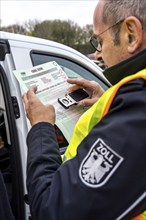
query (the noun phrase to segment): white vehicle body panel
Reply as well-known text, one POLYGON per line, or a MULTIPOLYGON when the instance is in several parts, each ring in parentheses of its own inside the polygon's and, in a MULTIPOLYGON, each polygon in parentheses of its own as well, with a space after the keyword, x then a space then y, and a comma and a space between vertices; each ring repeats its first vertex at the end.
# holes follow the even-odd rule
MULTIPOLYGON (((60 55, 64 58, 69 59, 83 66, 92 72, 96 75, 100 75, 101 77, 105 79, 100 68, 85 56, 73 49, 64 45, 54 42, 47 40, 26 36, 8 33, 4 32, 0 32, 0 39, 7 40, 9 44, 10 49, 10 53, 7 53, 4 60, 0 62, 4 70, 8 80, 10 89, 11 96, 17 97, 17 99, 20 111, 20 118, 16 119, 16 123, 17 131, 20 147, 20 153, 22 164, 22 171, 24 190, 27 194, 25 182, 26 180, 26 165, 27 153, 26 138, 29 128, 30 130, 30 126, 26 118, 26 117, 22 100, 22 96, 20 87, 13 73, 13 70, 18 69, 25 69, 33 67, 32 61, 30 55, 32 51, 37 51, 44 52, 50 54, 56 55, 60 55)), ((25 219, 28 220, 29 213, 29 209, 27 204, 25 208, 26 210, 26 215, 25 219)))

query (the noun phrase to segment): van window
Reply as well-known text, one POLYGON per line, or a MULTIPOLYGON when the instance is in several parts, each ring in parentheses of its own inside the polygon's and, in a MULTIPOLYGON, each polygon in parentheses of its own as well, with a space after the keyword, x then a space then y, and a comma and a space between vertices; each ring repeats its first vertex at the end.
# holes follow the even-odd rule
POLYGON ((55 56, 47 54, 42 54, 37 52, 33 52, 31 53, 31 57, 33 65, 34 66, 39 65, 44 63, 52 61, 56 61, 62 68, 66 74, 67 74, 69 78, 73 78, 82 77, 88 80, 93 80, 99 83, 105 91, 109 86, 105 83, 107 82, 102 82, 102 80, 96 75, 95 75, 90 71, 86 68, 77 63, 74 62, 68 59, 63 58, 58 56, 55 56))
MULTIPOLYGON (((34 52, 31 52, 31 57, 33 65, 34 66, 42 64, 48 62, 52 61, 56 61, 62 68, 69 78, 77 78, 81 77, 86 79, 89 80, 93 80, 99 83, 105 91, 109 86, 105 83, 107 82, 103 82, 97 75, 95 75, 90 71, 82 65, 81 67, 80 63, 76 63, 70 59, 64 58, 60 56, 52 55, 46 53, 44 54, 36 51, 32 51, 34 52)), ((55 129, 58 142, 61 153, 63 154, 66 148, 67 145, 68 147, 68 143, 61 131, 56 125, 55 128, 55 129)))

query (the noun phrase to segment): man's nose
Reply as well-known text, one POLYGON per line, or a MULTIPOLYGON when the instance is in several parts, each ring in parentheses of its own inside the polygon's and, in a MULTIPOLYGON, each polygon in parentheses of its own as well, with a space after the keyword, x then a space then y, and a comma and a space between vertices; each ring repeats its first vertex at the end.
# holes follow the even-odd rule
POLYGON ((100 61, 104 60, 102 58, 102 53, 97 51, 95 53, 95 59, 99 61, 100 61))
POLYGON ((102 52, 100 52, 96 51, 95 54, 95 58, 97 61, 97 65, 103 69, 103 71, 106 67, 106 66, 102 57, 102 52))

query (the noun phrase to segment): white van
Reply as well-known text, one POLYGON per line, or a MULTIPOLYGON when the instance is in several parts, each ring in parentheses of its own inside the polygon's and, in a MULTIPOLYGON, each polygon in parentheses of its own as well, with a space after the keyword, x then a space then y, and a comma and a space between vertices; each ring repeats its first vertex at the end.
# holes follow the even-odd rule
MULTIPOLYGON (((13 70, 20 69, 27 69, 37 65, 51 61, 55 61, 62 67, 69 77, 76 77, 81 76, 87 79, 97 81, 106 90, 110 85, 102 74, 102 70, 88 58, 75 50, 64 45, 55 42, 37 38, 3 32, 0 32, 0 166, 1 170, 7 190, 9 199, 13 214, 16 220, 30 220, 31 218, 29 210, 29 206, 27 203, 27 194, 25 182, 26 176, 26 165, 27 153, 26 138, 29 128, 24 109, 21 91, 18 82, 13 74, 13 70)), ((60 151, 63 153, 67 144, 63 142, 60 146, 60 151)))

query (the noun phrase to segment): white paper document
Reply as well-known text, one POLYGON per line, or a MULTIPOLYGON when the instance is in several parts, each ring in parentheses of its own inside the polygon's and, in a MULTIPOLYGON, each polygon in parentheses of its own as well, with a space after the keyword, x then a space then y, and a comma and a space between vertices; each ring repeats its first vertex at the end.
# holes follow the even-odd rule
POLYGON ((66 93, 69 86, 69 85, 66 80, 68 78, 66 74, 60 66, 54 61, 36 66, 26 70, 17 70, 13 71, 13 72, 20 84, 20 86, 23 92, 27 92, 30 87, 34 85, 36 85, 38 89, 36 94, 38 98, 42 101, 43 104, 53 104, 55 108, 56 114, 56 124, 60 130, 61 130, 68 142, 70 141, 73 131, 75 125, 80 116, 82 115, 85 110, 86 109, 79 109, 74 106, 73 106, 68 109, 63 108, 58 102, 58 98, 59 98, 63 97, 66 93))

